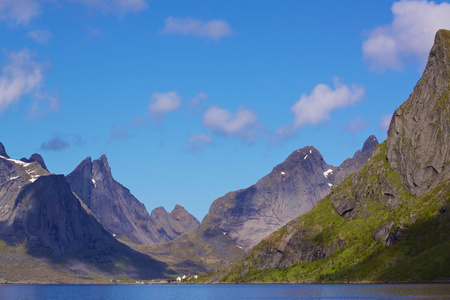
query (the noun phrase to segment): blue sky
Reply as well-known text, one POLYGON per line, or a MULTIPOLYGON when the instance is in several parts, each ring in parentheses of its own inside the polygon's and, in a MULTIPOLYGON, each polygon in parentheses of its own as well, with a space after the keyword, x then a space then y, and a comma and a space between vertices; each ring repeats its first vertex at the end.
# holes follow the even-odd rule
POLYGON ((329 164, 338 165, 360 148, 367 137, 373 133, 381 141, 385 140, 391 114, 409 95, 422 72, 437 28, 450 29, 450 4, 443 1, 342 1, 191 0, 0 0, 0 139, 10 156, 16 158, 27 157, 36 152, 43 156, 51 172, 68 175, 87 155, 95 159, 106 153, 115 179, 127 187, 150 210, 163 205, 169 212, 178 203, 201 220, 214 200, 229 191, 246 188, 268 173, 294 150, 311 145, 319 150, 329 164))

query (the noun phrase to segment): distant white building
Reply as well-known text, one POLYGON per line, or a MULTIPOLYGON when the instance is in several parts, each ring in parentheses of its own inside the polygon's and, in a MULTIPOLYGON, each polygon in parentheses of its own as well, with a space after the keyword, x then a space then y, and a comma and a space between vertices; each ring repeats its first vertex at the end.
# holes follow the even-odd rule
POLYGON ((179 282, 181 282, 182 278, 181 280, 181 277, 177 277, 176 281, 179 282))

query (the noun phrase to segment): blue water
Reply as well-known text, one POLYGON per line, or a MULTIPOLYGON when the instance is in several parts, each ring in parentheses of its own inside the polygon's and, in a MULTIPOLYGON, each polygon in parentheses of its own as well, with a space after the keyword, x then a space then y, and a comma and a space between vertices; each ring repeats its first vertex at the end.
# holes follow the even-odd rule
POLYGON ((116 299, 193 299, 199 300, 206 299, 450 299, 450 284, 415 284, 393 285, 184 285, 174 284, 166 285, 161 285, 0 285, 0 298, 9 300, 22 299, 30 300, 35 299, 93 299, 97 300, 116 299))

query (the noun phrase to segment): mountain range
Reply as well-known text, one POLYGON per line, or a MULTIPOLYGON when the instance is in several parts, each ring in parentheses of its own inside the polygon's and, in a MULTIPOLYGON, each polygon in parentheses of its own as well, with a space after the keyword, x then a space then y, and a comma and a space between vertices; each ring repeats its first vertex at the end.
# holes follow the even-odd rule
POLYGON ((318 202, 310 212, 296 218, 267 237, 232 266, 212 275, 208 280, 213 282, 218 281, 348 282, 423 281, 447 281, 450 277, 450 214, 450 30, 438 30, 425 70, 408 99, 393 114, 386 141, 376 147, 373 155, 360 170, 347 177, 324 198, 318 202))
POLYGON ((207 281, 273 281, 316 282, 446 280, 450 277, 450 216, 450 31, 439 30, 424 72, 409 98, 393 114, 386 141, 380 144, 373 135, 368 138, 361 149, 337 167, 327 164, 318 150, 311 146, 296 150, 264 177, 248 188, 231 192, 215 200, 201 223, 178 204, 169 214, 162 206, 150 212, 126 188, 114 179, 106 155, 94 161, 88 156, 68 176, 51 174, 39 153, 20 160, 9 158, 4 146, 0 142, 0 282, 59 282, 72 283, 105 282, 119 278, 162 278, 182 272, 207 272, 222 268, 208 277, 207 281))

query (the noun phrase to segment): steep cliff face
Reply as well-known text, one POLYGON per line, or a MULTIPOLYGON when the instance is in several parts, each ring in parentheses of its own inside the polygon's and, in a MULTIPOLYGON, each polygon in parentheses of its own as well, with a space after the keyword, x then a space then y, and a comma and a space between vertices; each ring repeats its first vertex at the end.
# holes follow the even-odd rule
MULTIPOLYGON (((221 220, 215 226, 220 229, 226 234, 238 245, 244 249, 250 249, 266 236, 294 218, 311 210, 315 203, 329 193, 334 185, 339 183, 348 175, 360 169, 371 155, 378 142, 374 136, 370 136, 366 141, 362 149, 357 151, 353 157, 346 160, 341 166, 337 168, 326 163, 319 151, 310 146, 294 151, 285 161, 274 168, 272 172, 247 189, 231 192, 213 202, 210 208, 209 215, 214 216, 214 220, 221 220)), ((205 222, 210 219, 205 217, 205 222)))
POLYGON ((416 85, 412 94, 394 113, 388 132, 388 144, 386 154, 389 162, 394 170, 399 173, 401 179, 406 188, 416 196, 422 196, 442 182, 450 179, 450 55, 450 31, 441 29, 436 35, 435 42, 430 52, 429 59, 422 77, 416 85))
MULTIPOLYGON (((128 239, 137 244, 152 244, 169 241, 180 234, 191 229, 196 226, 194 217, 186 212, 183 218, 179 220, 175 219, 163 209, 159 209, 153 214, 153 218, 149 215, 144 205, 140 202, 131 194, 129 190, 114 180, 106 156, 102 155, 98 160, 91 161, 90 157, 86 158, 74 171, 67 176, 67 180, 73 190, 86 205, 104 227, 109 232, 119 238, 128 239)), ((181 212, 181 207, 176 210, 181 212)))

